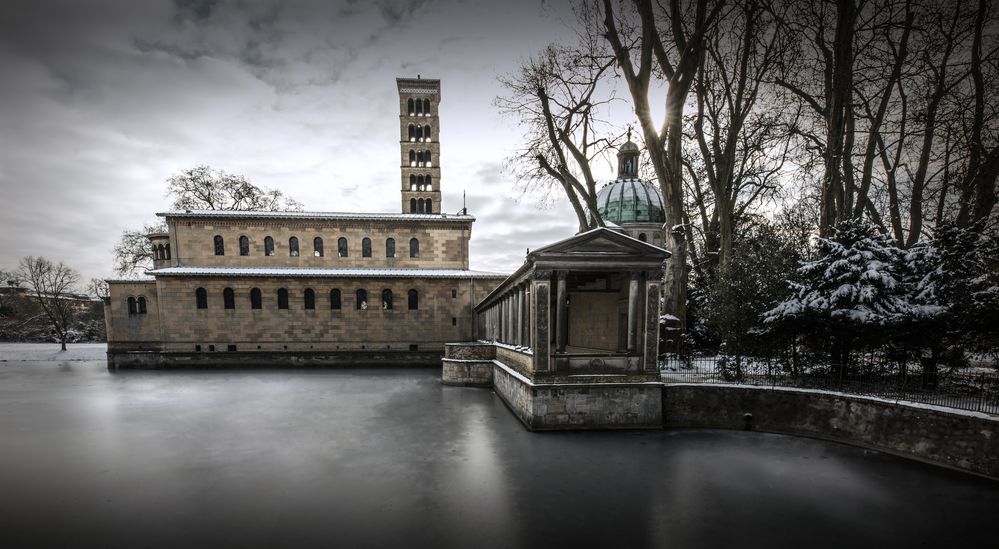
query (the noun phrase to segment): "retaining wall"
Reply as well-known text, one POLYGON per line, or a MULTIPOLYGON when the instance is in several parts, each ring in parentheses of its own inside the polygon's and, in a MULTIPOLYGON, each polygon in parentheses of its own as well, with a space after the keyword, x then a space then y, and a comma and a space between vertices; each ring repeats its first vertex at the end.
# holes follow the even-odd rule
POLYGON ((953 411, 915 404, 909 405, 835 393, 787 388, 776 388, 723 385, 667 385, 662 388, 664 426, 668 428, 680 427, 746 429, 811 437, 866 447, 999 479, 999 419, 973 412, 953 411))

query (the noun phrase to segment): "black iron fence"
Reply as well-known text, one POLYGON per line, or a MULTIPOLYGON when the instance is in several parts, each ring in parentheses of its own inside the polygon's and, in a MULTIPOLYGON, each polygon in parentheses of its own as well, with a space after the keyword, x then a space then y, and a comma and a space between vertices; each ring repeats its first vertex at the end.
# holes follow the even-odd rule
POLYGON ((773 387, 788 387, 832 391, 878 398, 896 402, 913 402, 999 415, 999 372, 989 367, 946 367, 928 363, 911 356, 901 358, 888 352, 871 352, 861 356, 852 356, 849 363, 842 365, 816 357, 791 356, 784 354, 769 356, 672 354, 662 355, 660 363, 663 380, 667 383, 718 383, 773 387))

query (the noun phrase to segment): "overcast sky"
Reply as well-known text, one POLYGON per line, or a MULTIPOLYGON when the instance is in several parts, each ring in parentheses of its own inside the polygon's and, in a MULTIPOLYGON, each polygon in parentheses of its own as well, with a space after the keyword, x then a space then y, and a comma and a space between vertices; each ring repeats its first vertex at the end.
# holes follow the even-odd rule
MULTIPOLYGON (((566 202, 541 210, 535 197, 523 197, 503 162, 522 137, 515 120, 498 115, 491 103, 499 91, 496 79, 549 42, 571 34, 565 2, 475 0, 266 2, 193 0, 49 1, 3 3, 0 13, 0 269, 14 268, 23 255, 41 255, 68 263, 86 278, 111 275, 111 249, 124 228, 139 227, 168 206, 164 182, 171 174, 202 164, 244 175, 257 184, 278 188, 311 210, 396 212, 399 206, 397 75, 442 79, 441 160, 444 211, 458 211, 464 190, 474 216, 471 268, 508 272, 520 264, 526 250, 575 233, 576 221, 566 202)), ((602 179, 611 177, 611 166, 602 166, 602 179)))

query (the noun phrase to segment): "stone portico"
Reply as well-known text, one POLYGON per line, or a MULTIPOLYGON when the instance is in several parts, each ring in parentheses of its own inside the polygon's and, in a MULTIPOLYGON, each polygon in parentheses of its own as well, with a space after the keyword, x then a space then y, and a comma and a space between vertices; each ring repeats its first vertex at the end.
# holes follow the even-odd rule
POLYGON ((492 386, 529 429, 662 427, 661 385, 657 362, 660 297, 663 263, 670 255, 666 250, 613 230, 600 227, 531 252, 523 265, 475 306, 481 342, 447 345, 444 360, 443 383, 453 385, 492 386))

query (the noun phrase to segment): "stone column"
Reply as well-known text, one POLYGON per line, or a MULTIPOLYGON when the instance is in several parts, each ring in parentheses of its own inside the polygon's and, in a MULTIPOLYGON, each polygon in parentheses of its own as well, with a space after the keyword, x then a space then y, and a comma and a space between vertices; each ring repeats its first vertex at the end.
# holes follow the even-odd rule
POLYGON ((531 283, 532 317, 531 334, 533 354, 533 364, 535 372, 547 372, 551 369, 550 354, 550 297, 551 271, 534 271, 531 283))
POLYGON ((658 360, 659 336, 659 317, 661 313, 660 292, 660 286, 663 275, 662 271, 651 271, 646 273, 645 290, 645 305, 644 354, 643 367, 646 373, 658 373, 659 369, 658 360))
POLYGON ((510 329, 510 324, 506 317, 506 296, 500 297, 500 339, 504 344, 508 341, 506 337, 506 331, 510 329))
POLYGON ((526 283, 521 283, 519 286, 519 292, 520 298, 519 303, 520 317, 520 327, 519 334, 521 345, 525 347, 530 347, 528 331, 529 319, 529 308, 527 300, 527 287, 526 283))
POLYGON ((641 276, 641 272, 637 271, 630 272, 630 278, 628 296, 628 314, 627 319, 628 323, 627 340, 627 349, 629 354, 633 353, 637 350, 637 345, 639 325, 638 315, 639 307, 639 285, 641 276))
POLYGON ((518 284, 514 292, 514 306, 515 320, 514 324, 515 328, 514 343, 518 346, 522 346, 522 330, 523 326, 522 321, 522 287, 518 284))
POLYGON ((507 343, 511 345, 515 343, 514 338, 515 329, 514 320, 514 303, 512 291, 507 294, 505 298, 507 309, 507 343))
POLYGON ((567 298, 567 285, 566 283, 567 271, 560 269, 557 274, 556 331, 556 352, 564 352, 567 344, 568 327, 567 308, 566 304, 567 298))

